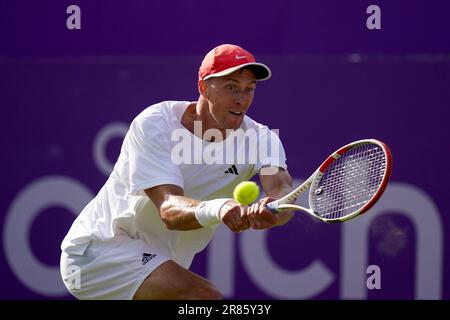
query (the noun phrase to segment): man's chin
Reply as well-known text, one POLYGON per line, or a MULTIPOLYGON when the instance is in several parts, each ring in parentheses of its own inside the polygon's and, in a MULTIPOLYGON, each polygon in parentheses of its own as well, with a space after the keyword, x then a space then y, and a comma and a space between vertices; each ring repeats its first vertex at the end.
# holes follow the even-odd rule
POLYGON ((242 124, 243 120, 241 118, 241 120, 237 122, 229 123, 229 127, 228 125, 227 128, 229 130, 236 130, 240 128, 242 124))

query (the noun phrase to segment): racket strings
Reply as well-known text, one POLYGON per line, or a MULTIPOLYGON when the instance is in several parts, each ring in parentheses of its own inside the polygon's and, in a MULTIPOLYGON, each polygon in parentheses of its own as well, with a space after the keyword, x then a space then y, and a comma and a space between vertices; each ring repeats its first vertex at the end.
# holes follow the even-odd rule
POLYGON ((383 180, 386 169, 386 157, 384 152, 381 147, 371 144, 365 144, 352 148, 335 161, 325 171, 318 185, 321 190, 319 194, 313 197, 313 208, 321 217, 332 219, 344 217, 351 214, 365 205, 373 196, 377 191, 383 180))

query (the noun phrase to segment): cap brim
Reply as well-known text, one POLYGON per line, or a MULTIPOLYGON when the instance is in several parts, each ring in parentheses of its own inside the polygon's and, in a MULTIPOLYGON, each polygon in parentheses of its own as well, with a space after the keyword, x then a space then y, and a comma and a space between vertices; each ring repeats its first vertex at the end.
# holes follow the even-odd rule
POLYGON ((271 76, 271 71, 269 67, 264 64, 255 62, 251 62, 249 63, 241 64, 241 65, 226 69, 220 72, 213 74, 207 76, 202 79, 205 80, 215 77, 220 77, 228 75, 240 69, 245 68, 252 70, 255 74, 256 78, 257 81, 261 81, 268 80, 271 76))

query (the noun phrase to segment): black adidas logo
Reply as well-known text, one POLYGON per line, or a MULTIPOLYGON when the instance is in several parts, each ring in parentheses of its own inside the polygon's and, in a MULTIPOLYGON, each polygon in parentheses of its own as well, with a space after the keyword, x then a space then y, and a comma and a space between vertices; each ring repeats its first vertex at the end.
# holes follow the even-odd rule
POLYGON ((156 254, 143 253, 142 260, 142 265, 145 265, 146 264, 156 256, 156 254))
POLYGON ((239 174, 235 165, 232 165, 229 169, 224 172, 225 173, 231 173, 237 175, 239 174))

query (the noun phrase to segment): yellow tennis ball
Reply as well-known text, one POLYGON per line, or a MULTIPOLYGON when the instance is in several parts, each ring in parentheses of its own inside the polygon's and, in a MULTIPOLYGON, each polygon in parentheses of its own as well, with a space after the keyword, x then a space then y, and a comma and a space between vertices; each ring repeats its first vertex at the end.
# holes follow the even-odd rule
POLYGON ((233 194, 234 199, 242 205, 246 206, 250 204, 258 198, 259 194, 259 189, 258 185, 254 182, 250 181, 246 181, 239 183, 235 188, 233 194))

